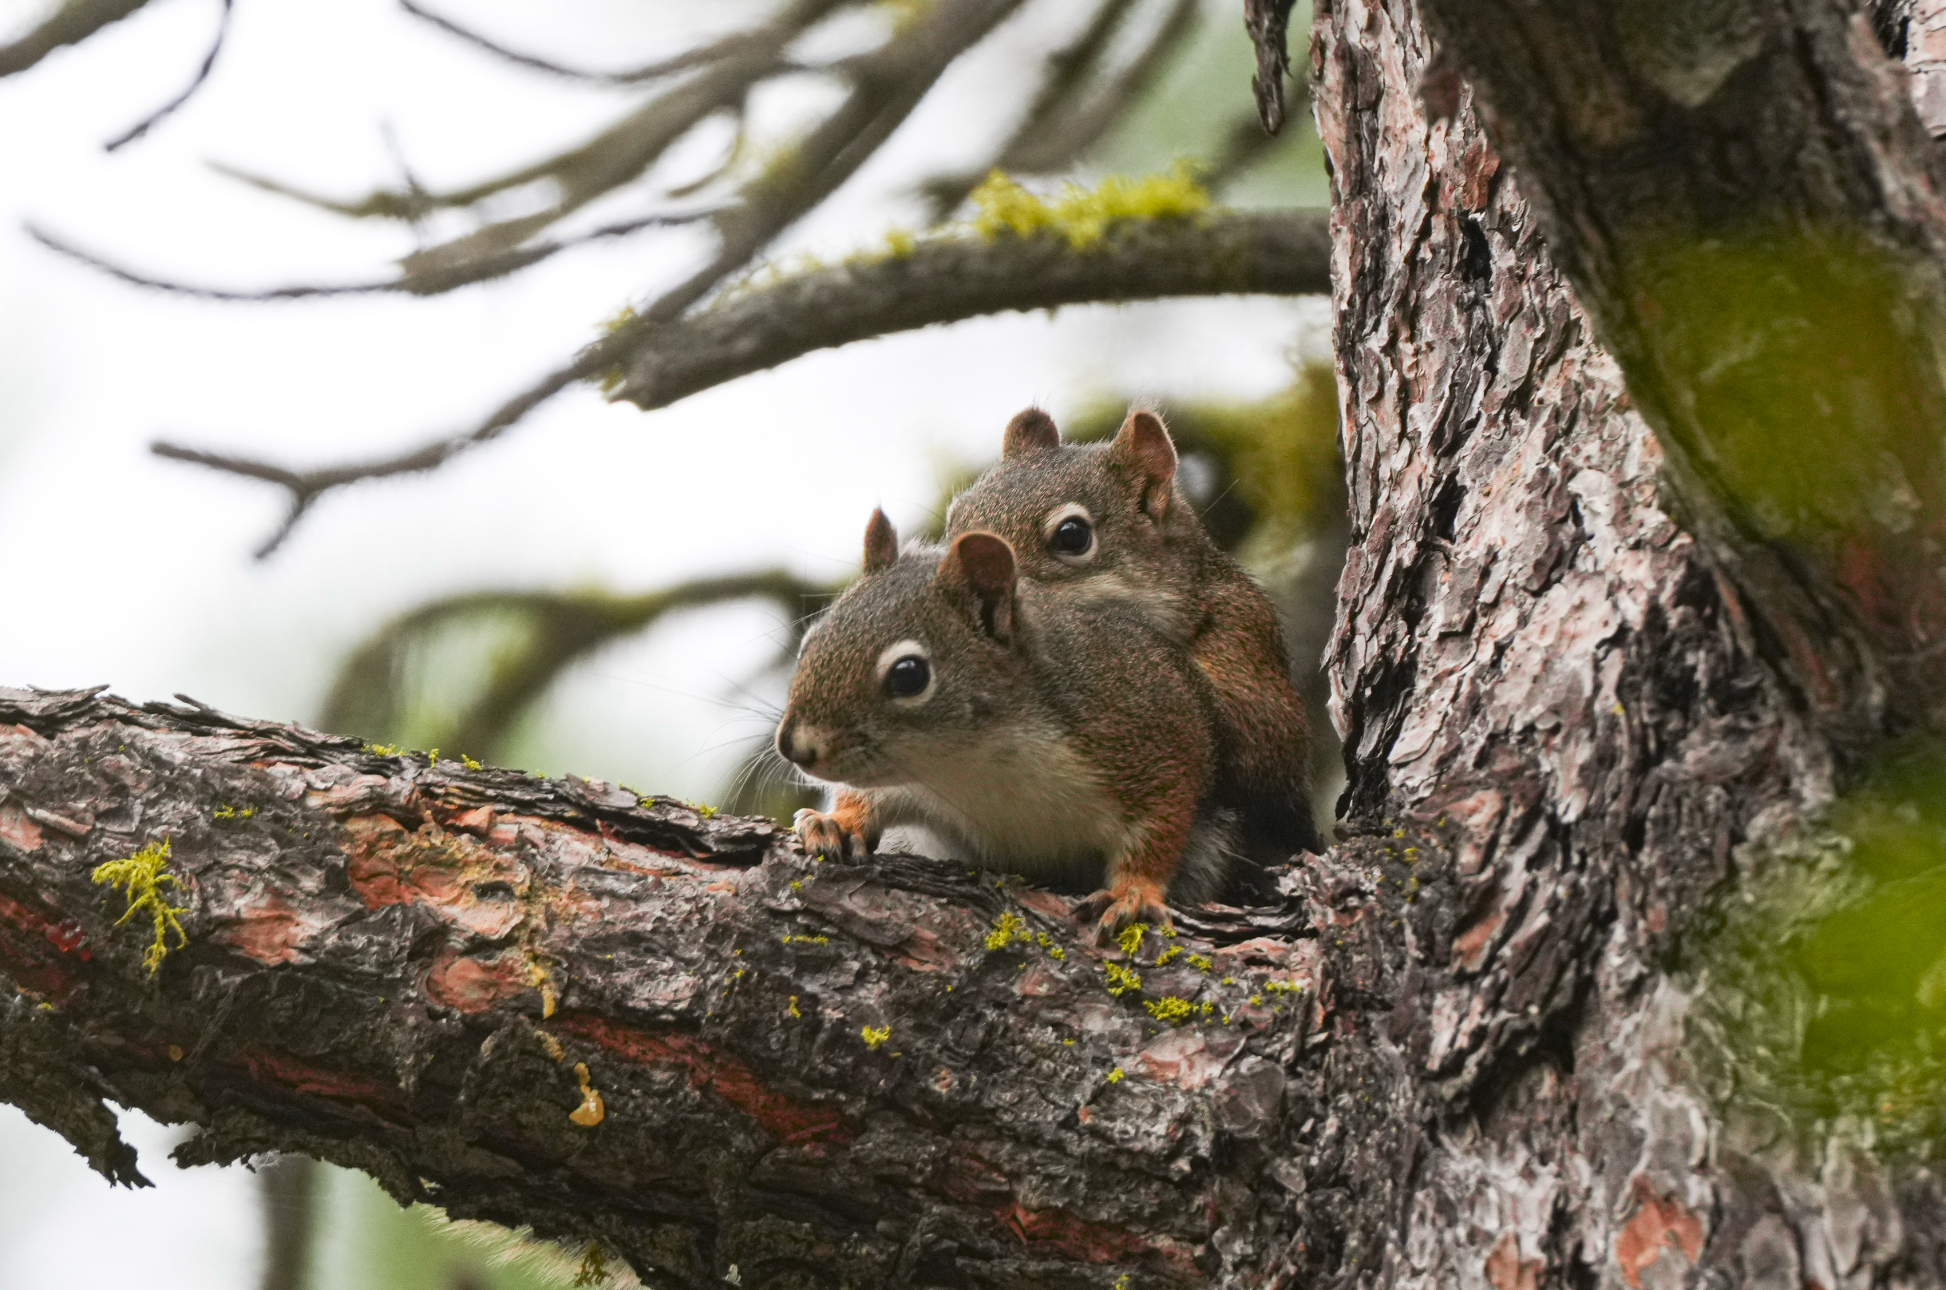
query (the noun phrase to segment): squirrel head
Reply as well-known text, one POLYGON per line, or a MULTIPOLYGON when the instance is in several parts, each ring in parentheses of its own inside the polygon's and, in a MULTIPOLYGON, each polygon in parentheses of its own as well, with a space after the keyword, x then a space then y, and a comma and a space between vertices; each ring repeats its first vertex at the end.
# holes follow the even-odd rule
POLYGON ((1015 416, 1006 428, 1001 462, 954 500, 947 517, 948 532, 987 530, 1002 536, 1015 548, 1022 575, 1046 584, 1110 574, 1146 572, 1167 539, 1201 525, 1176 486, 1177 452, 1160 418, 1144 408, 1131 409, 1114 439, 1101 444, 1063 445, 1053 419, 1034 407, 1015 416))
POLYGON ((1018 632, 1017 569, 1013 551, 1004 540, 986 531, 963 534, 942 554, 937 548, 915 547, 900 553, 896 533, 881 511, 875 511, 866 532, 863 575, 805 636, 775 745, 783 758, 817 779, 866 788, 924 781, 932 768, 965 754, 972 741, 1004 727, 1008 714, 1020 712, 1030 686, 1018 632))

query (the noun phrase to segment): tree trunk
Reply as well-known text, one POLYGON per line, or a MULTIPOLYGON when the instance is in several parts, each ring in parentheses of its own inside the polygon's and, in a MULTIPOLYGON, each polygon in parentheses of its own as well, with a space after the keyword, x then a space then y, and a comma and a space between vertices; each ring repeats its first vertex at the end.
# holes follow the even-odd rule
POLYGON ((63 1134, 110 1178, 142 1181, 106 1101, 203 1128, 177 1155, 192 1163, 291 1150, 367 1170, 393 1193, 608 1251, 664 1286, 1585 1286, 1937 1284, 1946 1212, 1923 1157, 1884 1150, 1871 1117, 1799 1114, 1752 1094, 1751 1033, 1797 1038, 1751 981, 1791 966, 1710 956, 1737 909, 1843 859, 1817 822, 1876 741, 1937 711, 1938 568, 1935 164, 1897 72, 1861 21, 1816 2, 1319 1, 1312 83, 1334 175, 1334 276, 1353 538, 1327 663, 1349 774, 1340 846, 1283 874, 1278 908, 1201 911, 1122 954, 1088 947, 1061 899, 1011 880, 899 856, 858 867, 809 864, 776 829, 587 781, 545 781, 177 707, 0 690, 0 969, 20 990, 0 1011, 0 1095, 63 1134), (149 905, 90 881, 98 865, 148 855, 149 905))

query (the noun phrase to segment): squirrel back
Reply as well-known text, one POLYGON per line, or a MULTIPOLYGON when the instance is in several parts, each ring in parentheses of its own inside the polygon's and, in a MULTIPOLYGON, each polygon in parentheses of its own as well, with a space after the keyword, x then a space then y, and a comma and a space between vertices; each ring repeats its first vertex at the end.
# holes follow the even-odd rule
POLYGON ((1194 902, 1220 894, 1233 848, 1229 817, 1208 807, 1214 767, 1214 694, 1186 651, 1126 604, 1069 604, 1017 576, 1012 549, 990 533, 964 533, 946 549, 915 547, 900 554, 891 525, 876 512, 867 531, 865 573, 806 635, 776 742, 780 753, 808 774, 843 786, 830 813, 800 812, 796 831, 813 853, 857 858, 871 851, 885 827, 922 824, 985 864, 1044 880, 1101 887, 1089 906, 1108 934, 1134 920, 1167 923, 1164 895, 1194 902))
POLYGON ((1309 800, 1309 727, 1293 684, 1281 626, 1266 592, 1210 536, 1177 484, 1177 453, 1159 417, 1133 408, 1113 440, 1096 444, 1063 444, 1050 416, 1028 408, 1007 426, 1001 462, 958 496, 947 514, 948 536, 979 529, 997 533, 1017 551, 1021 575, 1077 606, 1122 605, 1136 610, 1159 631, 1186 647, 1216 695, 1217 800, 1241 813, 1253 859, 1282 862, 1299 849, 1321 850, 1309 800))

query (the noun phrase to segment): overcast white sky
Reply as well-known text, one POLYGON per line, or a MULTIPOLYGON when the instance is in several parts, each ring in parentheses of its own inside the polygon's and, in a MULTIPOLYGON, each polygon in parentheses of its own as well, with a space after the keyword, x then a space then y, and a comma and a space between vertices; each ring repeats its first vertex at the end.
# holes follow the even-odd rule
MULTIPOLYGON (((215 29, 216 0, 165 0, 0 88, 0 685, 107 685, 136 700, 183 693, 261 718, 314 718, 338 657, 392 614, 444 592, 482 587, 596 584, 625 590, 782 561, 824 578, 851 568, 872 506, 910 524, 932 503, 942 461, 991 457, 1006 417, 1033 400, 1061 413, 1108 392, 1256 398, 1286 383, 1291 343, 1324 318, 1318 303, 1238 299, 993 319, 829 351, 648 415, 580 389, 558 398, 502 441, 432 475, 369 485, 327 499, 269 562, 249 558, 282 506, 272 490, 151 458, 145 445, 159 433, 305 464, 361 455, 465 424, 587 341, 602 319, 680 273, 701 245, 684 235, 572 252, 528 276, 431 300, 373 298, 266 305, 209 304, 131 289, 48 253, 18 231, 28 218, 107 255, 169 276, 234 286, 375 278, 412 243, 404 230, 356 225, 240 186, 204 166, 216 160, 352 197, 398 177, 384 131, 429 186, 467 180, 558 145, 612 117, 629 98, 508 69, 375 0, 242 0, 211 83, 148 138, 110 156, 100 147, 183 86, 215 29)), ((157 1190, 114 1197, 51 1136, 0 1109, 0 1288, 129 1284, 221 1290, 255 1284, 254 1192, 237 1171, 181 1172, 144 1150, 157 1190), (168 1233, 171 1261, 148 1259, 143 1232, 168 1233)), ((593 773, 688 797, 712 794, 734 760, 717 695, 769 650, 770 616, 746 608, 702 615, 595 659, 553 694, 538 739, 544 769, 593 773)), ((879 158, 791 245, 843 251, 917 219, 903 192, 917 174, 976 158, 1002 122, 987 107, 1008 71, 1045 50, 1062 7, 1040 4, 951 76, 879 158)), ((450 11, 525 47, 590 64, 623 65, 686 42, 688 14, 730 23, 752 5, 593 0, 467 0, 450 11)), ((585 213, 591 223, 648 208, 640 187, 585 213)), ((0 37, 29 23, 45 4, 0 0, 0 37)), ((807 86, 759 106, 780 123, 816 91, 807 86)))

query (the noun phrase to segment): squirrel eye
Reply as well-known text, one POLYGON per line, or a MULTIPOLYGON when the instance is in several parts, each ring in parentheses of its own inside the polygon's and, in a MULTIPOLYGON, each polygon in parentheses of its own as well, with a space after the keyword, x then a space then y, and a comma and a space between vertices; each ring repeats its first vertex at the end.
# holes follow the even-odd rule
POLYGON ((883 683, 887 695, 896 698, 910 698, 923 693, 930 682, 930 666, 925 658, 914 653, 899 658, 886 670, 883 683))
POLYGON ((1049 538, 1050 548, 1058 554, 1072 556, 1085 555, 1093 545, 1094 535, 1092 527, 1086 518, 1079 515, 1072 515, 1060 521, 1049 538))

